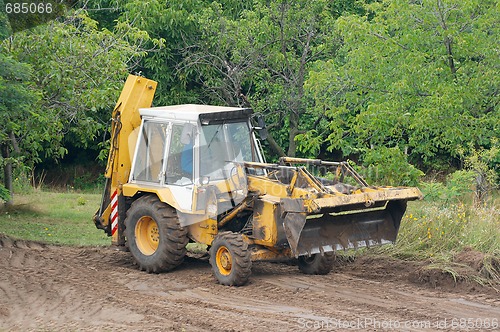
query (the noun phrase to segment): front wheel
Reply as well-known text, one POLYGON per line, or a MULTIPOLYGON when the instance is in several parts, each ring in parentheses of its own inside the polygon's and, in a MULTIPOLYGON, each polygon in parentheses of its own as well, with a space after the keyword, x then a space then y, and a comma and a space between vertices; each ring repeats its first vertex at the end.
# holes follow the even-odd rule
POLYGON ((149 273, 157 273, 171 270, 181 264, 186 253, 186 247, 188 240, 187 233, 187 229, 180 226, 175 209, 164 203, 154 196, 148 195, 140 198, 135 201, 127 212, 127 216, 125 222, 126 229, 125 230, 129 249, 135 260, 138 264, 141 270, 145 270, 149 273))
POLYGON ((217 235, 212 243, 210 250, 210 262, 214 274, 220 284, 231 286, 240 286, 245 284, 248 280, 251 273, 251 261, 250 252, 248 249, 248 245, 244 240, 241 234, 232 232, 222 232, 217 235))
POLYGON ((335 254, 332 252, 327 252, 323 254, 325 255, 315 254, 311 255, 310 257, 306 256, 299 256, 298 261, 299 270, 305 274, 309 274, 324 275, 329 273, 333 268, 335 260, 335 254))

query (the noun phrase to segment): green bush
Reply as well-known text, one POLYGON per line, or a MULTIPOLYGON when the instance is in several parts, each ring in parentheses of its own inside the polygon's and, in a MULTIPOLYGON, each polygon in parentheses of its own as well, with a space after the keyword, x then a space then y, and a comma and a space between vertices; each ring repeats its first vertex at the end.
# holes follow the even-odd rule
POLYGON ((500 148, 497 140, 494 140, 493 146, 489 149, 475 149, 471 148, 468 156, 465 157, 465 169, 469 170, 474 176, 474 203, 478 206, 485 205, 488 201, 493 190, 498 187, 498 181, 499 177, 495 170, 498 165, 498 161, 500 160, 500 148))
POLYGON ((420 188, 422 189, 424 195, 424 199, 427 201, 436 201, 445 197, 445 194, 446 188, 444 184, 440 182, 424 182, 420 184, 420 188))
POLYGON ((450 201, 455 200, 459 200, 472 193, 473 192, 474 184, 476 178, 476 174, 472 171, 468 170, 458 170, 448 175, 446 182, 446 199, 450 201))
POLYGON ((447 202, 458 202, 472 199, 471 196, 475 191, 477 175, 475 171, 469 170, 458 170, 448 175, 446 179, 446 183, 444 184, 440 182, 424 182, 420 184, 426 201, 437 201, 439 200, 447 202))
POLYGON ((398 148, 378 147, 367 152, 363 158, 363 168, 361 172, 369 184, 382 185, 388 185, 397 186, 401 185, 408 186, 417 186, 424 173, 409 163, 405 154, 398 148))

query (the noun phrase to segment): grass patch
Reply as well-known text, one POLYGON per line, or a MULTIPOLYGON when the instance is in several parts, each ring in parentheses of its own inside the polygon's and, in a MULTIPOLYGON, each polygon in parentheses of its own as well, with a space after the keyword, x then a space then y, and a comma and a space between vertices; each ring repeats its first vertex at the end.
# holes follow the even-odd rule
POLYGON ((30 193, 15 195, 15 205, 7 209, 0 210, 0 232, 17 239, 40 241, 45 243, 81 246, 108 245, 112 242, 102 230, 98 230, 94 225, 92 218, 100 203, 101 196, 97 194, 67 193, 59 193, 39 191, 35 191, 30 193))
POLYGON ((455 281, 459 278, 482 283, 500 283, 500 209, 500 205, 498 199, 494 203, 479 208, 463 202, 429 202, 423 201, 410 203, 407 212, 402 221, 396 245, 375 248, 370 252, 389 255, 397 258, 406 260, 427 261, 429 269, 437 269, 452 276, 455 281))
POLYGON ((440 257, 447 260, 450 255, 461 251, 465 248, 471 248, 486 254, 500 254, 500 207, 493 205, 487 207, 475 208, 462 202, 445 204, 441 202, 416 202, 410 204, 407 212, 402 221, 396 250, 399 254, 417 258, 425 258, 440 257))

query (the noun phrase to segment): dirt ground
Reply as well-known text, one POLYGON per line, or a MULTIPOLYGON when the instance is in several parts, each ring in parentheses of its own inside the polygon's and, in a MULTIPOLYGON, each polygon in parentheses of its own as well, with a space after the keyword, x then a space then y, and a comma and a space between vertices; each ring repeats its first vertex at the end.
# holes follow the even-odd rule
POLYGON ((367 258, 341 264, 327 276, 312 276, 300 274, 296 266, 276 263, 255 263, 249 285, 240 288, 217 285, 207 260, 188 258, 176 271, 152 276, 138 270, 128 253, 109 248, 80 248, 51 246, 25 241, 15 241, 0 235, 0 331, 121 331, 125 330, 154 331, 342 331, 361 330, 365 331, 396 330, 400 331, 471 330, 498 330, 500 315, 500 294, 489 288, 481 288, 468 284, 457 287, 440 279, 418 273, 418 266, 385 259, 367 258))

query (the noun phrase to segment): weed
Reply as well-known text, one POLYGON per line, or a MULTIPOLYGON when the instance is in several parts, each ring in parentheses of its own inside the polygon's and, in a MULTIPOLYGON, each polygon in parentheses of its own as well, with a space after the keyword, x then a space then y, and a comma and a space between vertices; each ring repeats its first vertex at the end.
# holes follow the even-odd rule
POLYGON ((81 206, 85 205, 87 202, 87 201, 83 196, 79 196, 77 199, 77 204, 81 206))

